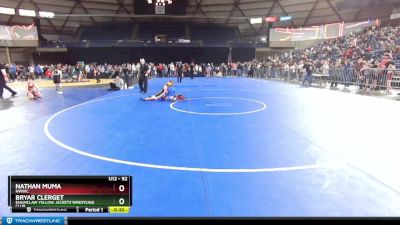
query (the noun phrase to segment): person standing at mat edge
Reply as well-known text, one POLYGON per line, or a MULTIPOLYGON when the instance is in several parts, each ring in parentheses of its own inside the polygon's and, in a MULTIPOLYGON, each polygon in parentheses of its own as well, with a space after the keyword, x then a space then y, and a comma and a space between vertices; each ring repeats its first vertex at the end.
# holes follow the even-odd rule
POLYGON ((54 71, 53 76, 53 82, 54 82, 57 94, 63 94, 62 89, 61 78, 62 74, 61 65, 58 65, 56 70, 54 71))
POLYGON ((194 77, 194 70, 195 66, 193 62, 190 64, 190 76, 192 80, 194 77))
POLYGON ((177 69, 177 81, 178 83, 182 83, 182 81, 184 74, 183 75, 184 71, 184 67, 182 63, 183 62, 179 62, 177 69))
POLYGON ((149 66, 145 63, 145 59, 141 57, 140 62, 139 80, 138 82, 140 90, 140 93, 147 93, 148 82, 149 66))
POLYGON ((11 92, 12 95, 11 96, 13 97, 18 93, 16 92, 6 85, 6 80, 8 80, 7 73, 7 69, 5 65, 1 63, 0 64, 0 72, 1 70, 0 79, 0 99, 3 99, 3 89, 6 89, 11 92))

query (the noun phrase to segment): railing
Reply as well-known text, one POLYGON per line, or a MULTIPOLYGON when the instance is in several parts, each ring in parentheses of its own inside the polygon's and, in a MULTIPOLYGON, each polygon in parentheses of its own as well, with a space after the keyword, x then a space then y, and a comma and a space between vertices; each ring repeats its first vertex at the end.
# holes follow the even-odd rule
MULTIPOLYGON (((328 83, 334 84, 332 85, 342 84, 346 86, 355 85, 359 86, 361 88, 372 88, 370 89, 379 88, 400 89, 400 70, 375 69, 371 68, 360 71, 353 69, 330 69, 324 73, 320 71, 313 71, 312 82, 325 85, 328 83)), ((256 68, 254 71, 254 77, 263 78, 272 78, 293 81, 302 81, 306 76, 305 72, 299 69, 280 69, 266 68, 256 68)))
POLYGON ((39 45, 39 47, 44 48, 64 48, 67 46, 63 43, 57 43, 45 42, 41 42, 39 45))
POLYGON ((88 45, 88 43, 86 42, 80 41, 76 41, 74 42, 70 42, 66 43, 66 46, 69 48, 78 48, 87 47, 88 45))

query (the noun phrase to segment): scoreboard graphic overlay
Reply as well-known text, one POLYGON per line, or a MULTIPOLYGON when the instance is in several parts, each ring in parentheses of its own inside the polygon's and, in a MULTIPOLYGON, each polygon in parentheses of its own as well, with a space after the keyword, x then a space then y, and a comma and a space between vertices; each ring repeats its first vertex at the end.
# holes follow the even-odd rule
POLYGON ((9 195, 9 199, 8 203, 13 213, 129 213, 132 203, 132 176, 8 176, 9 195))

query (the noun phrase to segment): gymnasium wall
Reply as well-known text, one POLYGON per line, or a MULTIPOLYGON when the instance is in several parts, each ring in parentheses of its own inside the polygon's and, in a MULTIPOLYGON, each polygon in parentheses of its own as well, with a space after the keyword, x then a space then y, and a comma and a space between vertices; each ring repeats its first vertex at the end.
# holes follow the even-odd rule
MULTIPOLYGON (((10 47, 9 49, 11 61, 13 63, 21 64, 26 65, 32 64, 34 61, 32 56, 33 54, 34 48, 12 48, 10 47)), ((0 48, 0 63, 8 63, 7 55, 6 52, 6 48, 0 48)))

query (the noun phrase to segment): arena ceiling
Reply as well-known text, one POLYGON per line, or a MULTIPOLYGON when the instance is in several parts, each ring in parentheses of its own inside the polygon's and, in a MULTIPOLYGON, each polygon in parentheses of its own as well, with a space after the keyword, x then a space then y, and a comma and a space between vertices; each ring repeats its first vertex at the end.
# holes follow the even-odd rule
MULTIPOLYGON (((280 16, 291 15, 294 20, 274 23, 274 27, 296 27, 322 24, 341 21, 350 22, 377 18, 388 19, 393 7, 400 1, 385 0, 262 0, 187 0, 186 15, 175 17, 149 17, 133 15, 134 5, 134 0, 0 0, 0 6, 53 12, 57 15, 51 19, 41 19, 42 32, 48 34, 62 34, 71 35, 75 33, 80 25, 94 25, 103 23, 116 22, 166 21, 171 21, 220 24, 228 26, 237 26, 243 35, 261 35, 265 30, 265 24, 250 24, 250 18, 255 17, 280 16)), ((0 15, 0 24, 32 24, 32 18, 18 16, 0 15)))

